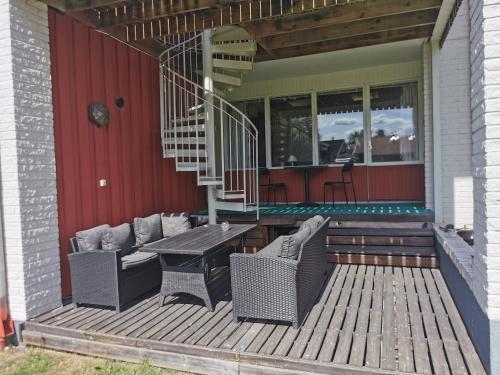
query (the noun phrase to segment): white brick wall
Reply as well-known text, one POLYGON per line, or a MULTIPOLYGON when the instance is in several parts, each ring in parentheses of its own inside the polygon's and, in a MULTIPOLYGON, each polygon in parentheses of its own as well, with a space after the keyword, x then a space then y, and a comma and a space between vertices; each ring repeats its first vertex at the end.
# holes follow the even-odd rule
POLYGON ((0 114, 0 166, 8 284, 9 304, 13 318, 22 321, 61 305, 61 296, 55 167, 48 22, 46 5, 32 0, 0 0, 0 114))
POLYGON ((500 0, 475 0, 470 2, 471 40, 470 58, 471 62, 471 96, 473 143, 474 199, 474 209, 475 255, 473 265, 473 288, 476 296, 491 319, 500 319, 500 0))
POLYGON ((468 2, 463 1, 461 6, 439 55, 439 83, 441 142, 441 174, 442 192, 441 196, 443 223, 448 224, 453 224, 457 227, 471 226, 473 221, 472 166, 471 160, 472 156, 470 100, 470 74, 469 29, 468 2))
POLYGON ((432 92, 432 46, 430 41, 423 42, 422 65, 424 100, 424 158, 425 180, 425 200, 426 208, 433 209, 434 207, 434 191, 433 144, 433 110, 432 105, 433 101, 432 92))

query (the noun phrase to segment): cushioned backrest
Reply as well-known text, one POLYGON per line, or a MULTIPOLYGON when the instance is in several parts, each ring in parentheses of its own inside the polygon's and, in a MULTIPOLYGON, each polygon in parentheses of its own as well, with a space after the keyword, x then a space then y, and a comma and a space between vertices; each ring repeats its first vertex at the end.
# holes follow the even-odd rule
POLYGON ((321 251, 326 254, 326 237, 329 224, 330 218, 326 218, 311 234, 302 244, 302 248, 299 249, 299 253, 298 258, 299 262, 305 257, 315 257, 314 253, 317 251, 321 251))
POLYGON ((160 214, 154 214, 144 218, 134 218, 134 231, 136 238, 136 245, 142 246, 143 245, 150 242, 156 241, 162 238, 162 233, 161 218, 160 214))
POLYGON ((135 238, 132 225, 127 223, 110 228, 103 229, 102 236, 102 250, 113 250, 122 249, 122 256, 127 254, 132 251, 132 247, 135 243, 135 238))
POLYGON ((303 227, 308 226, 309 226, 311 230, 311 232, 315 230, 323 223, 324 219, 322 216, 318 215, 315 216, 310 218, 303 222, 299 228, 299 232, 303 227))
POLYGON ((295 234, 284 236, 283 235, 283 239, 281 247, 281 251, 279 257, 291 259, 297 259, 302 244, 309 235, 310 235, 311 231, 310 226, 305 226, 295 234))
POLYGON ((161 221, 162 225, 163 237, 172 237, 178 234, 183 233, 191 229, 191 223, 188 216, 183 213, 179 215, 171 214, 170 215, 166 214, 161 214, 161 221))
POLYGON ((97 250, 101 249, 101 239, 103 230, 111 227, 107 224, 106 224, 78 232, 75 235, 78 246, 79 251, 86 251, 97 250))

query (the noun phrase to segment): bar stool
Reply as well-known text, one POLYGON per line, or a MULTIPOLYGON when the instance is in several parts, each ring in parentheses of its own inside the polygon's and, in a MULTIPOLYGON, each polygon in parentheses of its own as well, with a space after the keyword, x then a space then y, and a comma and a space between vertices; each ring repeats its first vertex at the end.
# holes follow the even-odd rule
POLYGON ((267 182, 263 183, 258 186, 261 188, 267 188, 267 203, 269 206, 270 200, 270 195, 272 191, 274 200, 274 205, 276 205, 276 191, 280 190, 284 190, 286 202, 288 206, 287 187, 286 183, 282 182, 271 182, 271 174, 268 168, 264 168, 259 170, 259 175, 262 177, 267 178, 267 182))
POLYGON ((354 183, 352 173, 354 165, 354 161, 352 159, 343 165, 341 175, 341 180, 325 181, 324 186, 324 206, 326 203, 326 188, 329 187, 331 188, 332 196, 332 205, 336 204, 335 203, 334 193, 336 186, 341 185, 344 191, 346 204, 348 204, 347 191, 346 185, 350 185, 352 189, 354 201, 357 208, 357 202, 354 183))

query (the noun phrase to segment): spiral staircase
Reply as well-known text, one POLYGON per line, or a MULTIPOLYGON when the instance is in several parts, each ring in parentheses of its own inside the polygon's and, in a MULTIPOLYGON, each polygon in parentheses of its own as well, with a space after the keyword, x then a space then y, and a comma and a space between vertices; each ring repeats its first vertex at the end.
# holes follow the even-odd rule
POLYGON ((239 110, 224 98, 231 89, 241 85, 244 73, 253 70, 253 57, 256 52, 256 43, 241 29, 234 26, 197 33, 178 34, 163 42, 169 46, 160 57, 160 82, 161 128, 163 152, 165 158, 174 158, 177 172, 196 172, 198 185, 207 185, 209 218, 214 223, 216 210, 247 211, 256 211, 258 216, 259 201, 258 180, 258 131, 252 122, 239 110))

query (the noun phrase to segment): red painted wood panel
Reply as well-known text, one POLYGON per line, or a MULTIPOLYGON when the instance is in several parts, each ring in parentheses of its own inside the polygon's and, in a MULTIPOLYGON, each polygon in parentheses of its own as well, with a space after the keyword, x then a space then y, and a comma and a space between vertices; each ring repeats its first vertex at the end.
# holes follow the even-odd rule
POLYGON ((76 231, 104 223, 115 225, 130 221, 136 216, 142 216, 161 211, 192 211, 206 208, 206 193, 204 188, 197 187, 195 173, 176 172, 173 159, 162 159, 160 129, 158 63, 153 59, 108 37, 93 31, 68 17, 51 10, 49 14, 56 154, 62 280, 64 296, 70 295, 71 291, 67 254, 69 250, 68 240, 76 231), (110 121, 106 129, 98 129, 87 121, 87 105, 94 101, 102 101, 109 107, 110 121), (124 97, 125 105, 121 110, 114 103, 117 96, 124 97), (99 187, 99 179, 107 179, 108 187, 99 187))
MULTIPOLYGON (((356 190, 356 194, 359 201, 425 201, 424 180, 424 166, 418 163, 417 165, 365 166, 354 166, 353 175, 356 190)), ((271 174, 272 182, 285 182, 288 187, 289 201, 294 202, 304 201, 304 176, 302 170, 284 169, 272 169, 271 174)), ((310 185, 311 201, 323 202, 323 185, 326 180, 341 180, 341 167, 332 167, 321 169, 310 169, 310 185)), ((336 200, 344 200, 344 194, 341 187, 337 187, 335 194, 336 200)), ((267 201, 267 193, 266 189, 261 189, 261 201, 267 201)), ((277 196, 277 201, 284 202, 284 193, 280 192, 277 196)), ((327 189, 327 201, 331 201, 331 191, 327 189)), ((348 200, 353 200, 352 193, 348 191, 348 200)))

